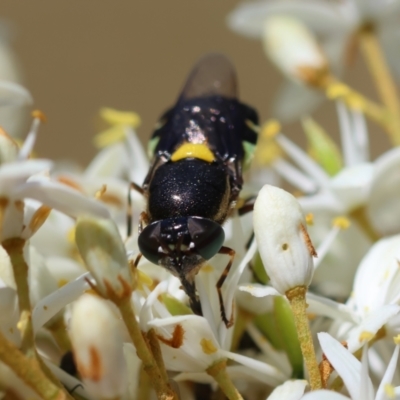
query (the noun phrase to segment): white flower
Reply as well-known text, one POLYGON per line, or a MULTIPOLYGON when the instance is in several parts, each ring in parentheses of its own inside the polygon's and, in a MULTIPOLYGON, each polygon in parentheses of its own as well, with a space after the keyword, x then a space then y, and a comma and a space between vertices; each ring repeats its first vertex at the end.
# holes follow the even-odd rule
POLYGON ((298 286, 308 287, 312 279, 314 267, 312 257, 316 254, 307 232, 304 215, 298 202, 291 194, 281 189, 266 184, 259 193, 254 206, 253 218, 255 235, 263 263, 272 285, 282 294, 298 286))
POLYGON ((274 389, 270 396, 268 396, 267 400, 299 400, 301 399, 308 384, 307 380, 295 380, 291 381, 288 381, 274 389))
POLYGON ((276 160, 273 166, 282 177, 287 180, 304 194, 299 201, 305 213, 313 213, 315 222, 309 228, 310 235, 317 247, 322 244, 322 239, 326 237, 331 229, 330 222, 339 216, 346 216, 350 221, 350 226, 331 242, 328 248, 321 252, 316 264, 318 267, 314 276, 313 287, 325 294, 342 298, 348 296, 356 266, 378 234, 383 234, 400 232, 397 202, 400 197, 400 193, 396 171, 400 161, 400 150, 396 148, 384 154, 373 162, 369 161, 368 148, 368 133, 361 113, 354 110, 347 110, 342 103, 337 102, 344 163, 344 168, 331 178, 320 165, 281 133, 276 136, 277 142, 298 167, 283 159, 276 160), (341 274, 347 275, 345 280, 341 274))
POLYGON ((115 223, 109 219, 102 219, 90 217, 81 217, 77 219, 76 232, 76 243, 81 255, 84 260, 86 265, 96 280, 98 289, 106 299, 111 296, 123 297, 130 294, 132 290, 132 281, 125 248, 115 223))
POLYGON ((2 61, 0 67, 0 126, 4 129, 13 137, 20 137, 24 135, 27 122, 28 112, 28 107, 32 105, 33 100, 29 91, 20 85, 22 78, 21 69, 14 53, 10 45, 10 41, 12 34, 5 23, 1 21, 0 26, 0 58, 2 61))
MULTIPOLYGON (((166 310, 165 306, 157 301, 157 297, 168 289, 168 282, 162 282, 153 291, 147 299, 141 311, 139 320, 143 330, 155 329, 160 342, 167 370, 178 371, 182 373, 175 380, 194 379, 200 382, 210 382, 210 378, 205 372, 207 368, 217 361, 228 358, 251 369, 252 379, 258 379, 271 385, 275 385, 285 380, 285 375, 278 368, 260 361, 229 351, 231 341, 226 341, 222 344, 213 330, 213 324, 203 317, 193 315, 173 316, 166 310)), ((212 307, 218 309, 220 304, 213 302, 212 307)), ((227 366, 228 374, 231 367, 227 366)), ((247 376, 240 373, 241 377, 247 376)))
POLYGON ((367 347, 364 345, 362 361, 361 362, 338 342, 328 334, 321 332, 318 336, 323 352, 335 370, 342 379, 351 397, 347 397, 335 392, 325 390, 312 392, 305 395, 302 399, 307 400, 345 400, 350 398, 352 400, 381 400, 398 398, 395 395, 395 390, 392 384, 393 379, 396 369, 399 352, 399 341, 395 338, 396 347, 389 362, 385 373, 376 391, 374 389, 372 381, 368 373, 368 366, 367 347))
POLYGON ((314 38, 309 32, 306 27, 293 18, 285 16, 271 16, 266 19, 264 27, 264 47, 267 54, 270 58, 285 75, 290 79, 294 80, 300 84, 304 82, 310 85, 318 85, 318 80, 323 79, 328 73, 328 66, 327 61, 318 44, 314 38))
MULTIPOLYGON (((357 34, 364 28, 371 29, 376 33, 391 67, 393 68, 395 73, 400 77, 400 66, 397 48, 400 32, 398 24, 398 18, 400 11, 400 2, 396 0, 367 0, 363 1, 355 0, 336 1, 304 0, 299 1, 287 0, 280 1, 268 0, 243 3, 229 15, 228 24, 236 32, 252 38, 262 38, 265 20, 271 16, 280 15, 290 16, 300 20, 321 39, 321 44, 333 70, 340 73, 345 65, 346 47, 358 38, 357 34)), ((283 120, 294 119, 307 113, 318 104, 321 98, 303 87, 293 84, 286 84, 278 95, 273 115, 283 120)))
POLYGON ((70 332, 77 368, 87 387, 88 392, 99 399, 113 399, 119 397, 125 392, 127 385, 127 369, 123 353, 121 327, 118 319, 108 302, 93 295, 83 295, 74 305, 72 313, 70 332))

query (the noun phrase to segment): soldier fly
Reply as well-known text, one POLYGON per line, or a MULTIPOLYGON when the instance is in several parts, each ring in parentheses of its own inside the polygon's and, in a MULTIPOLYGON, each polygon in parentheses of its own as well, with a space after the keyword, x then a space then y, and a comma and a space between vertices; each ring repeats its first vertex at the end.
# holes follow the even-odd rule
POLYGON ((210 54, 199 60, 190 75, 176 104, 162 115, 149 143, 149 148, 153 157, 151 166, 142 186, 132 184, 133 188, 142 193, 147 201, 147 209, 140 215, 138 244, 141 253, 135 262, 136 266, 142 255, 150 261, 164 267, 180 279, 183 288, 189 298, 190 305, 194 313, 201 315, 201 306, 196 291, 194 279, 200 268, 216 254, 229 255, 229 261, 216 286, 219 296, 222 319, 227 326, 231 325, 233 319, 228 320, 223 303, 221 288, 231 267, 235 254, 233 249, 223 246, 225 236, 222 225, 235 208, 243 184, 242 169, 254 151, 257 139, 258 116, 255 110, 237 100, 237 90, 236 73, 231 63, 224 55, 210 54))

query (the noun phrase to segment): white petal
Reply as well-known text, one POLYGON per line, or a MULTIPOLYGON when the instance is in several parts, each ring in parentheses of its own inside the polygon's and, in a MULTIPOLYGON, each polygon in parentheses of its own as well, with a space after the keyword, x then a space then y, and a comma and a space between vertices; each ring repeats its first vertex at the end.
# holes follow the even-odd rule
POLYGON ((0 183, 1 181, 0 195, 5 194, 14 189, 18 185, 26 181, 29 177, 45 170, 49 170, 52 166, 52 162, 48 160, 38 160, 27 160, 23 162, 16 162, 7 164, 3 164, 0 169, 0 183))
POLYGON ((89 284, 85 280, 90 278, 90 273, 87 272, 74 281, 67 284, 43 299, 39 301, 33 309, 32 316, 34 332, 37 332, 47 321, 68 304, 75 300, 89 288, 89 284))
POLYGON ((393 378, 396 371, 398 358, 400 349, 399 345, 396 345, 396 346, 386 371, 382 379, 377 392, 375 400, 384 400, 386 399, 385 390, 385 386, 389 384, 393 384, 393 378))
POLYGON ((300 400, 304 393, 305 389, 308 384, 307 380, 294 380, 292 381, 288 381, 274 389, 270 396, 266 400, 300 400))
POLYGON ((326 172, 302 149, 282 134, 278 134, 276 137, 276 141, 293 161, 315 181, 321 188, 325 188, 329 185, 330 179, 326 172))
POLYGON ((302 400, 350 400, 349 398, 339 393, 333 391, 323 390, 318 390, 306 394, 306 395, 302 397, 302 400))
POLYGON ((222 357, 219 345, 206 320, 202 317, 191 315, 180 316, 167 318, 157 318, 150 321, 148 325, 155 328, 158 334, 165 338, 166 340, 171 339, 175 330, 178 326, 184 333, 182 342, 178 348, 174 348, 161 342, 164 359, 167 369, 175 371, 186 372, 198 372, 203 371, 216 361, 222 357))
MULTIPOLYGON (((344 348, 343 345, 326 333, 319 333, 318 338, 323 351, 329 361, 342 379, 352 399, 358 399, 359 392, 361 385, 361 363, 352 355, 350 351, 344 348)), ((368 380, 362 383, 368 385, 372 388, 372 383, 368 376, 368 380)))
POLYGON ((131 128, 126 128, 127 136, 126 138, 128 146, 128 153, 130 162, 129 169, 129 178, 131 182, 139 183, 143 182, 145 178, 149 168, 149 162, 145 151, 141 142, 137 136, 135 131, 131 128))
POLYGON ((19 84, 14 82, 8 81, 1 79, 0 82, 0 106, 16 106, 30 105, 34 102, 30 93, 26 88, 19 84))
POLYGON ((400 231, 400 207, 397 206, 400 204, 400 175, 398 172, 400 169, 400 147, 397 147, 381 155, 375 162, 375 169, 373 179, 371 185, 371 190, 369 200, 367 206, 367 213, 372 225, 380 234, 385 235, 397 233, 400 231))
POLYGON ((381 307, 377 309, 373 312, 368 315, 361 323, 361 324, 351 331, 347 339, 348 350, 353 353, 362 347, 364 343, 365 343, 372 339, 378 331, 396 315, 400 312, 400 306, 396 305, 387 305, 381 307))
POLYGON ((398 269, 398 261, 400 258, 400 235, 386 238, 380 240, 373 245, 362 260, 359 266, 355 277, 353 289, 353 299, 357 309, 356 311, 361 314, 365 314, 383 305, 392 302, 400 290, 399 283, 392 289, 390 286, 393 278, 397 275, 398 269))
POLYGON ((106 147, 99 152, 97 154, 86 169, 84 173, 85 177, 89 178, 110 177, 119 177, 124 176, 124 173, 126 173, 128 166, 128 159, 125 147, 123 143, 118 143, 106 147))
POLYGON ((251 284, 239 286, 239 290, 242 291, 247 292, 256 297, 276 296, 280 296, 280 293, 274 288, 270 286, 266 286, 254 283, 255 284, 251 284))
POLYGON ((283 122, 292 122, 312 112, 324 99, 324 97, 317 90, 311 89, 301 84, 291 81, 286 81, 279 90, 273 97, 274 100, 271 108, 270 113, 283 122))
POLYGON ((70 336, 77 368, 90 393, 100 399, 116 399, 123 395, 127 387, 128 380, 126 363, 123 353, 121 323, 119 317, 112 308, 112 303, 93 295, 85 294, 73 306, 70 325, 70 336))
POLYGON ((307 294, 307 301, 308 307, 307 312, 321 316, 329 317, 329 318, 352 322, 357 324, 358 320, 357 318, 349 307, 344 304, 336 302, 325 297, 319 296, 309 292, 307 294))
POLYGON ((56 209, 70 216, 75 217, 84 214, 94 215, 105 218, 109 217, 109 212, 103 204, 93 199, 86 197, 79 192, 63 184, 56 182, 38 180, 26 183, 15 191, 15 196, 22 198, 32 198, 39 201, 48 206, 56 209))
POLYGON ((272 62, 290 79, 301 82, 308 83, 299 72, 301 68, 313 69, 316 72, 325 70, 327 63, 325 56, 315 38, 305 25, 295 18, 285 15, 274 15, 266 18, 264 24, 263 42, 264 46, 264 50, 272 62))
POLYGON ((359 164, 348 167, 339 172, 331 181, 330 186, 333 191, 341 202, 345 210, 348 212, 366 204, 370 192, 371 184, 373 177, 374 168, 372 164, 368 163, 359 164))
POLYGON ((314 30, 320 33, 337 32, 348 28, 348 21, 342 18, 339 18, 341 9, 332 4, 309 0, 299 3, 295 1, 270 2, 262 1, 249 2, 240 4, 228 17, 228 24, 231 29, 241 34, 254 38, 260 38, 262 34, 263 24, 266 17, 273 15, 289 15, 300 19, 314 30))
POLYGON ((252 358, 239 354, 223 350, 219 352, 224 356, 241 364, 250 368, 254 376, 259 378, 262 381, 269 385, 274 386, 278 385, 286 380, 287 378, 284 373, 274 366, 252 358))

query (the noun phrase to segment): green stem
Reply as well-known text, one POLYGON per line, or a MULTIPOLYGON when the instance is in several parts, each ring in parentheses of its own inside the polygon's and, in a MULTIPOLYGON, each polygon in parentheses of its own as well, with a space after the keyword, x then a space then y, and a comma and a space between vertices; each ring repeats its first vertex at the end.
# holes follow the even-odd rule
POLYGON ((130 301, 130 297, 125 297, 119 301, 115 302, 119 309, 132 341, 136 349, 138 357, 142 360, 144 369, 151 379, 151 383, 156 391, 159 400, 178 400, 178 397, 171 387, 168 381, 165 380, 163 375, 160 370, 154 357, 143 336, 142 332, 134 314, 130 301))
POLYGON ((206 372, 215 379, 221 389, 225 395, 229 400, 244 400, 236 388, 233 384, 229 376, 226 371, 226 359, 223 359, 216 362, 208 368, 207 368, 206 372))
POLYGON ((150 379, 149 375, 146 373, 142 365, 139 372, 139 380, 140 384, 137 387, 136 399, 145 400, 150 400, 152 391, 150 379))
POLYGON ((317 390, 322 388, 322 385, 320 373, 316 357, 313 342, 306 312, 307 305, 306 302, 306 287, 302 286, 298 286, 286 292, 286 296, 290 303, 292 310, 304 361, 309 375, 311 390, 317 390))
POLYGON ((57 343, 62 352, 65 353, 72 350, 71 342, 70 341, 66 328, 63 317, 59 317, 58 319, 49 325, 47 323, 46 327, 50 332, 57 343))
POLYGON ((42 398, 46 400, 59 400, 72 399, 72 397, 62 389, 53 383, 44 373, 41 369, 39 361, 35 358, 27 357, 11 342, 7 340, 0 331, 0 360, 13 370, 16 375, 20 378, 42 398))
POLYGON ((392 144, 396 146, 400 145, 400 102, 396 90, 396 85, 392 77, 374 30, 367 28, 361 31, 359 36, 361 41, 361 47, 363 51, 363 54, 378 91, 382 101, 389 111, 390 115, 389 125, 390 125, 389 133, 391 138, 392 144))
POLYGON ((31 317, 31 306, 29 294, 28 277, 28 266, 25 261, 23 254, 23 249, 25 244, 25 240, 21 238, 11 238, 2 242, 2 245, 9 257, 13 268, 14 276, 17 288, 17 293, 19 304, 20 316, 19 327, 21 331, 22 340, 21 345, 21 351, 29 357, 35 357, 34 335, 31 317))
POLYGON ((147 333, 146 336, 152 353, 163 378, 165 382, 169 382, 169 378, 167 373, 162 355, 160 344, 154 329, 150 329, 147 333))

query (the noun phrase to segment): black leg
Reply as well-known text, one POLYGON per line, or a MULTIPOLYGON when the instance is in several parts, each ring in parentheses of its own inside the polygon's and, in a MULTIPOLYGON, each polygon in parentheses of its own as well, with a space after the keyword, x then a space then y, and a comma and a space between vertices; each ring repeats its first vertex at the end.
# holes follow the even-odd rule
POLYGON ((244 203, 238 210, 239 217, 249 212, 253 211, 254 205, 256 198, 257 197, 250 197, 244 201, 244 203))
POLYGON ((220 306, 221 317, 227 328, 231 327, 233 324, 234 314, 233 310, 231 316, 229 320, 227 318, 221 290, 223 284, 229 272, 233 262, 235 254, 234 250, 228 247, 222 246, 218 253, 221 254, 225 254, 230 256, 230 260, 221 275, 221 276, 217 282, 216 287, 218 294, 220 306))

